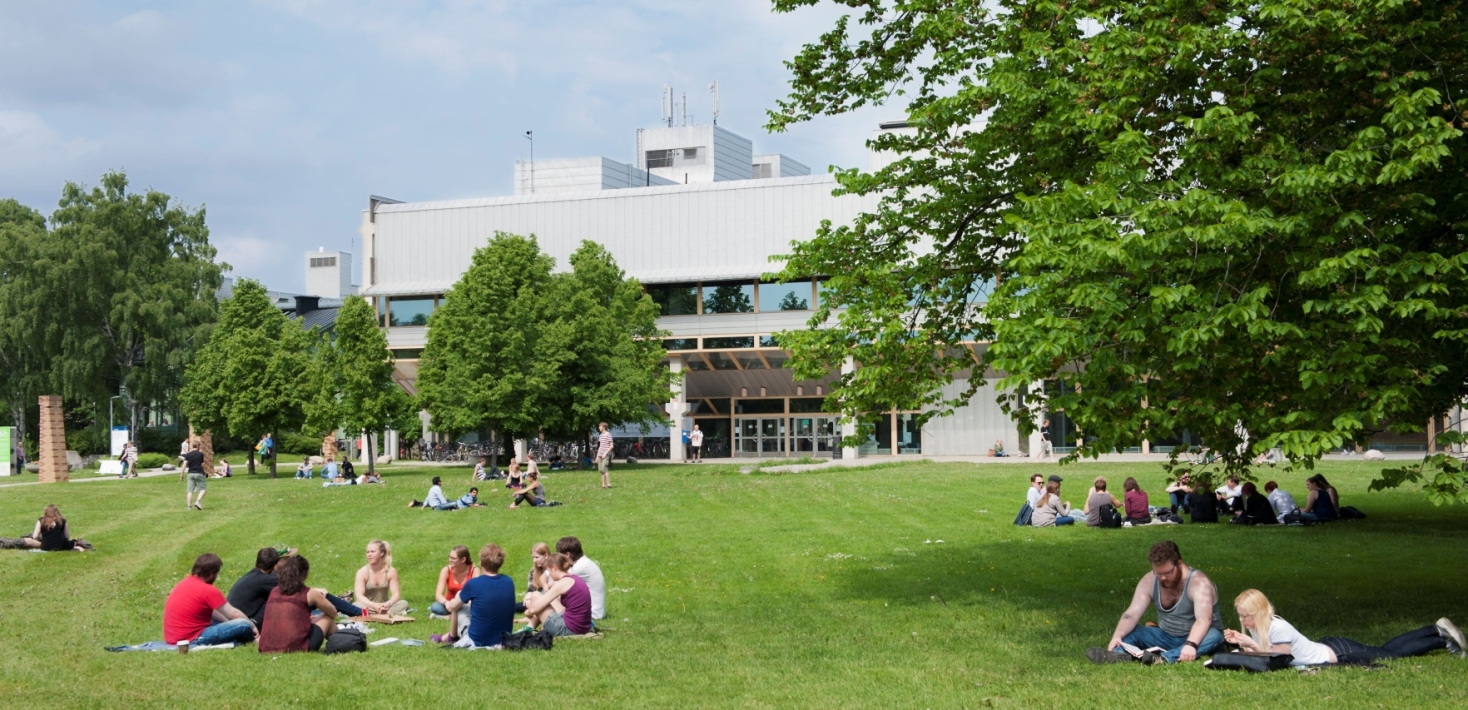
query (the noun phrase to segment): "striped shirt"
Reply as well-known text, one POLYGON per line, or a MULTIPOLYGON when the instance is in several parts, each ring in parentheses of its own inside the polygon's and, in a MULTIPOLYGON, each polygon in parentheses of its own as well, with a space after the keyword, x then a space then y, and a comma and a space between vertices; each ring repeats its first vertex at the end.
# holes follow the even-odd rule
POLYGON ((600 432, 598 451, 595 458, 602 458, 609 457, 612 451, 613 445, 613 438, 609 431, 600 432))

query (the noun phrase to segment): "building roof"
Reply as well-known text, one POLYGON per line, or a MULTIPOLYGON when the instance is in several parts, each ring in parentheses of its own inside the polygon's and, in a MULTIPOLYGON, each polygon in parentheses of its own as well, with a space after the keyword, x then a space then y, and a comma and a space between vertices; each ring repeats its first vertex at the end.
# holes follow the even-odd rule
POLYGON ((316 309, 307 312, 303 315, 293 316, 300 321, 303 329, 309 329, 313 327, 319 327, 323 333, 332 331, 340 309, 339 307, 329 307, 316 309))

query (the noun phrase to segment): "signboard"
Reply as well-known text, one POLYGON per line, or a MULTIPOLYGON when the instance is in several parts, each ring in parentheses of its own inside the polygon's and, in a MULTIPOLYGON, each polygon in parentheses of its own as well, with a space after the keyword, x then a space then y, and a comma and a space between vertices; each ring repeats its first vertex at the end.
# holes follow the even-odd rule
POLYGON ((130 440, 129 429, 125 426, 114 426, 110 433, 110 456, 119 458, 125 445, 130 440))
POLYGON ((15 475, 20 472, 15 470, 13 457, 14 453, 12 443, 14 431, 12 427, 0 427, 0 476, 6 476, 15 475))

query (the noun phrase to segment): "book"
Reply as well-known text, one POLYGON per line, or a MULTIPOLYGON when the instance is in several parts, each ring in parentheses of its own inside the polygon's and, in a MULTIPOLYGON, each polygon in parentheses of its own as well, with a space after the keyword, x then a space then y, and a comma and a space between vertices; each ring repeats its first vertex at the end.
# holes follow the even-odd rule
POLYGON ((1154 646, 1144 650, 1134 645, 1124 642, 1120 644, 1122 649, 1130 655, 1137 659, 1143 658, 1144 654, 1148 652, 1155 654, 1160 654, 1164 652, 1164 649, 1154 646))
POLYGON ((369 614, 362 617, 365 621, 374 623, 389 624, 395 624, 415 621, 414 617, 406 616, 396 616, 385 614, 369 614))

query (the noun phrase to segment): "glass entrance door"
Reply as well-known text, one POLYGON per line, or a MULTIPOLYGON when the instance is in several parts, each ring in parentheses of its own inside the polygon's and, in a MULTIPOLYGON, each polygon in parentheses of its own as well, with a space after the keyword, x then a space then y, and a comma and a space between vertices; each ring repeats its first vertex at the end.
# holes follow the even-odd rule
POLYGON ((839 449, 839 416, 820 416, 772 417, 736 417, 733 422, 734 450, 737 456, 762 457, 805 456, 832 456, 834 451, 839 449))
POLYGON ((781 457, 787 454, 787 423, 785 417, 746 417, 734 419, 734 447, 738 456, 781 457))

